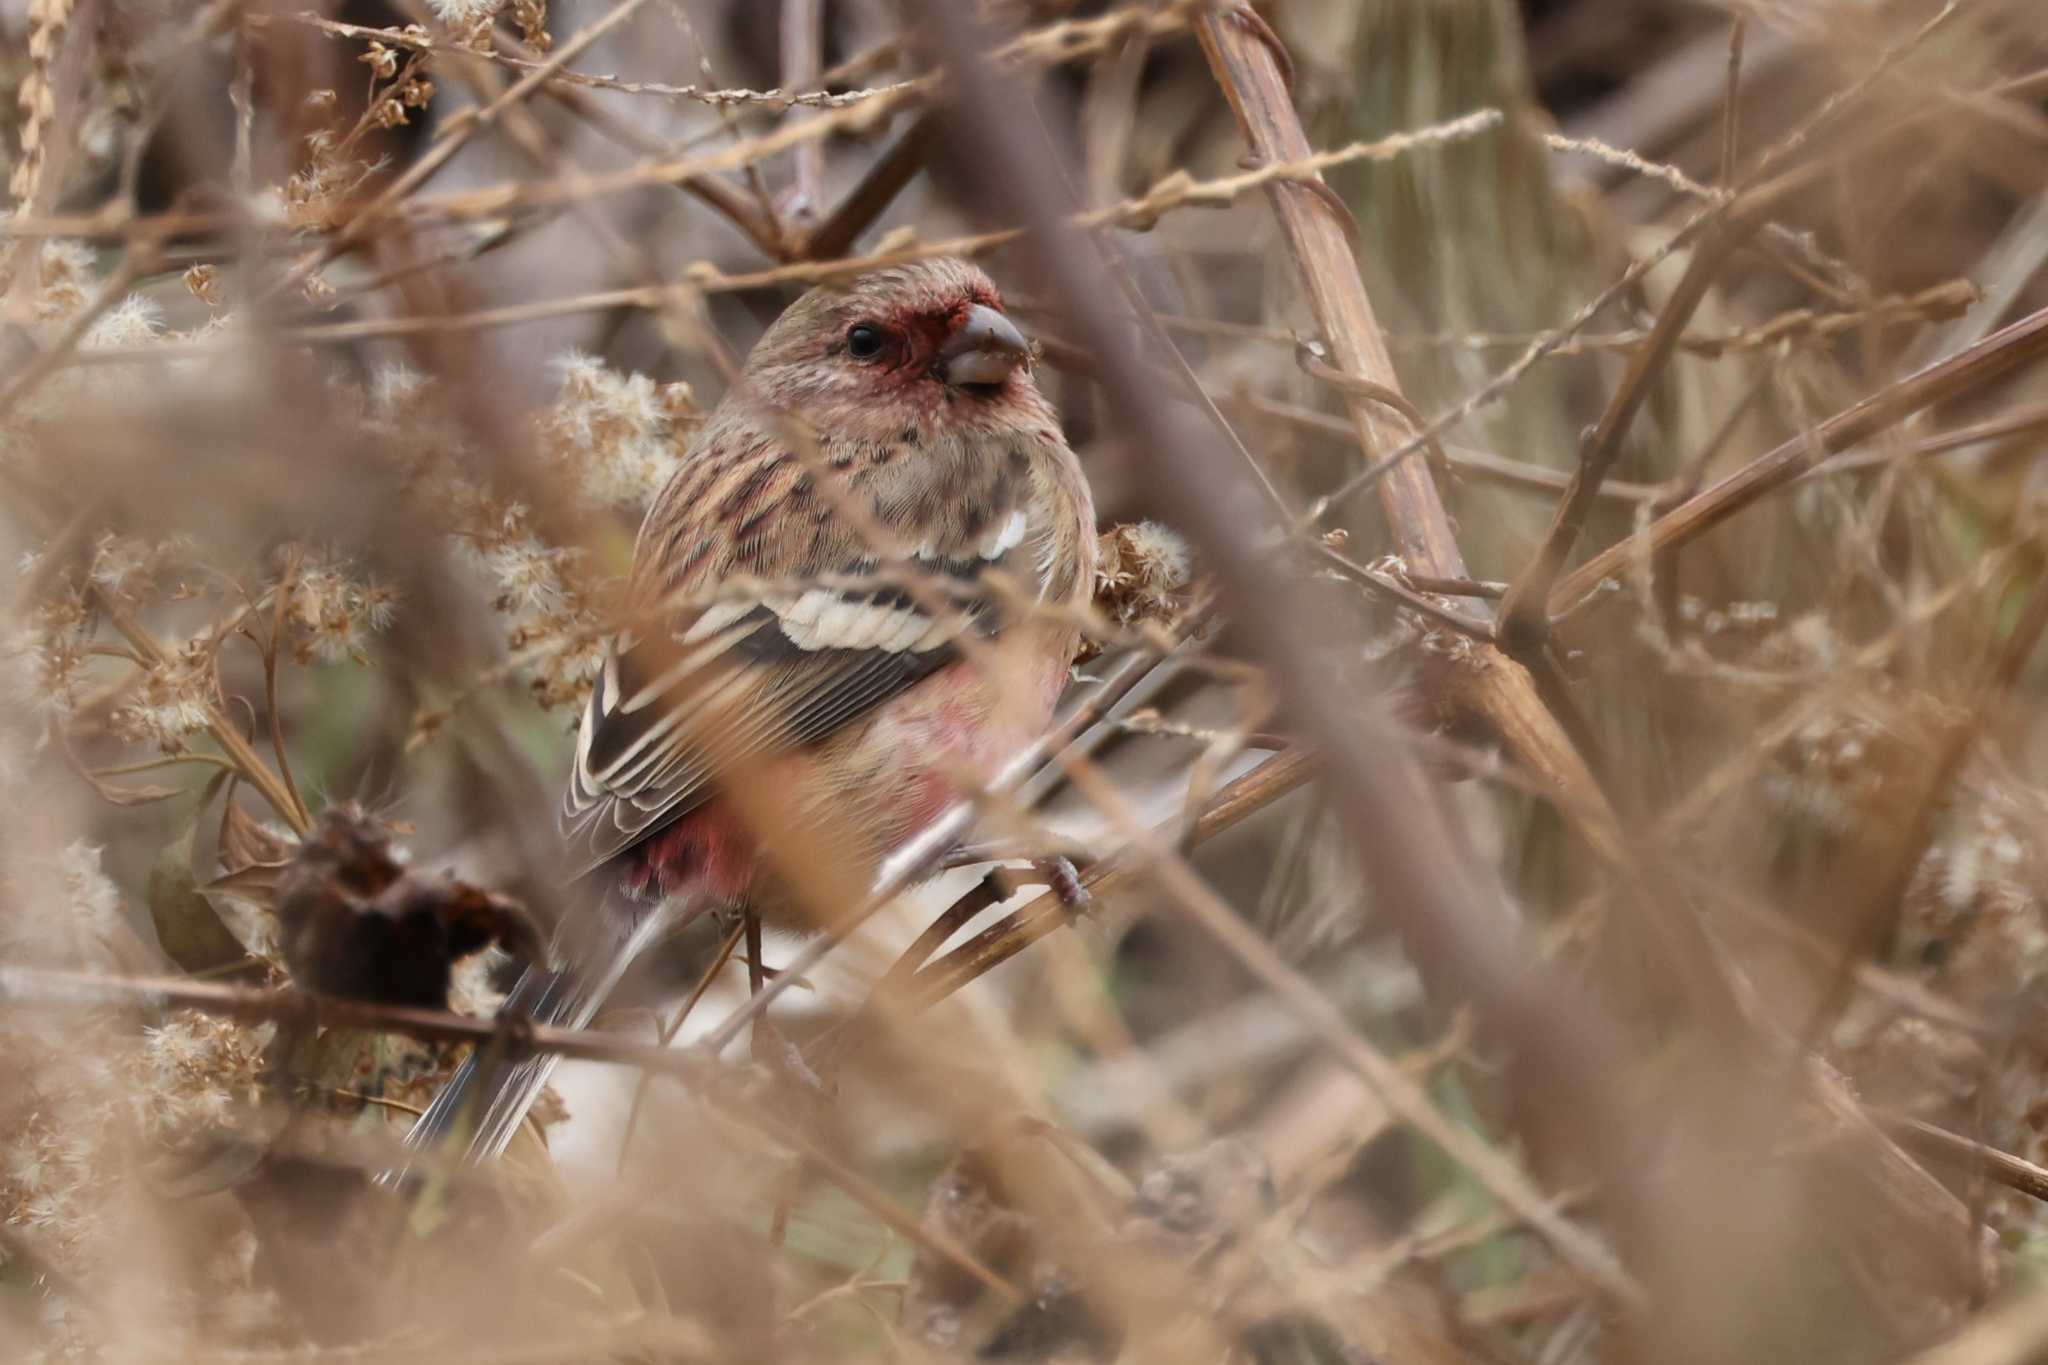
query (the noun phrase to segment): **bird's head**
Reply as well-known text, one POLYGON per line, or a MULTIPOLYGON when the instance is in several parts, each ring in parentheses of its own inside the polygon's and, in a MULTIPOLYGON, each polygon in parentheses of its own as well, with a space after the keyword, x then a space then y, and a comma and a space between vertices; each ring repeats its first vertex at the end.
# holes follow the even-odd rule
POLYGON ((877 436, 929 422, 987 428, 1040 420, 1045 409, 1031 376, 1032 347, 1022 332, 1004 313, 1000 296, 984 272, 960 259, 936 258, 871 272, 849 283, 816 287, 791 305, 766 331, 748 360, 746 380, 763 399, 842 433, 872 428, 877 436))

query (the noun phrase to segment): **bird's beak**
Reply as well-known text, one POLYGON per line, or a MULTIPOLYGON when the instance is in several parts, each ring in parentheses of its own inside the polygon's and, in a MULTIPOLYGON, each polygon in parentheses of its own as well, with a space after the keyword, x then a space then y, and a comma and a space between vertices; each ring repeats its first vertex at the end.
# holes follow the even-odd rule
POLYGON ((974 305, 938 353, 938 372, 949 385, 997 385, 1003 383, 1017 367, 1029 358, 1031 348, 1026 338, 1004 314, 988 306, 974 305))

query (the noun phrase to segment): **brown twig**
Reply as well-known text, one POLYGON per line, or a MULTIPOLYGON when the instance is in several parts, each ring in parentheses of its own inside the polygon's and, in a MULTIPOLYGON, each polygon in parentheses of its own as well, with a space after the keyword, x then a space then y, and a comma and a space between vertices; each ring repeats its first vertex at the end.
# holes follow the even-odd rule
MULTIPOLYGON (((780 16, 780 50, 783 88, 796 91, 814 86, 822 66, 824 14, 823 0, 783 0, 780 16)), ((822 207, 824 165, 822 144, 815 140, 801 143, 793 153, 793 179, 789 206, 790 216, 800 222, 815 220, 822 207)), ((800 121, 804 112, 798 107, 787 117, 800 121)))
MULTIPOLYGON (((780 259, 785 246, 776 224, 756 203, 727 180, 715 175, 687 177, 677 183, 677 188, 696 198, 728 221, 766 255, 780 259)), ((550 101, 569 111, 618 144, 630 148, 644 156, 657 156, 667 150, 662 142, 641 132, 635 125, 612 114, 605 106, 570 84, 550 82, 543 91, 550 101)), ((514 35, 501 32, 494 37, 494 44, 533 57, 514 35)), ((541 65, 537 59, 519 63, 532 70, 541 65)), ((494 53, 502 60, 516 60, 494 53)))
MULTIPOLYGON (((1711 359, 1780 347, 1789 340, 1823 345, 1853 330, 1955 319, 1982 299, 1980 288, 1967 279, 1953 279, 1911 293, 1864 297, 1859 305, 1825 312, 1809 307, 1792 308, 1758 322, 1724 330, 1689 332, 1680 335, 1676 347, 1685 354, 1711 359)), ((1387 337, 1392 351, 1522 349, 1549 336, 1548 332, 1389 333, 1387 337)), ((1161 314, 1162 324, 1174 331, 1299 349, 1302 338, 1282 328, 1161 314)), ((1652 335, 1647 327, 1600 333, 1577 331, 1543 350, 1547 361, 1637 348, 1652 335)))
POLYGON ((843 255, 921 169, 934 132, 928 117, 921 117, 897 137, 826 218, 804 234, 791 255, 793 259, 832 260, 843 255))
POLYGON ((1884 467, 1905 459, 1953 452, 2048 429, 2048 404, 2037 404, 1932 436, 1914 438, 1893 446, 1858 454, 1852 453, 1831 457, 1797 477, 1796 482, 1884 467))
MULTIPOLYGON (((844 108, 874 97, 883 91, 860 89, 837 93, 813 90, 725 88, 628 81, 562 67, 549 73, 548 80, 552 87, 571 86, 720 107, 748 107, 777 113, 793 108, 844 108)), ((481 55, 521 73, 537 71, 545 64, 501 27, 492 34, 493 50, 481 54, 471 47, 404 28, 364 26, 328 19, 312 13, 264 14, 259 12, 247 16, 254 27, 278 21, 307 26, 337 37, 373 40, 390 47, 474 56, 481 55)))
MULTIPOLYGON (((1356 562, 1332 546, 1317 543, 1314 556, 1340 576, 1388 599, 1442 626, 1483 645, 1491 642, 1494 632, 1490 622, 1455 610, 1435 601, 1416 585, 1417 581, 1404 573, 1399 580, 1356 562)), ((1456 582, 1462 584, 1467 580, 1434 579, 1424 575, 1420 582, 1456 582)), ((1480 601, 1490 600, 1490 594, 1473 594, 1480 601)))
MULTIPOLYGON (((745 930, 744 923, 736 925, 726 934, 717 951, 692 990, 669 1020, 661 1023, 658 1029, 658 1042, 663 1046, 669 1046, 688 1018, 710 989, 733 955, 745 930)), ((635 1087, 621 1135, 615 1169, 617 1174, 624 1175, 634 1136, 644 1106, 647 1076, 635 1087)))
MULTIPOLYGON (((348 1028, 398 1034, 429 1041, 503 1045, 506 1031, 499 1023, 448 1012, 368 1002, 316 994, 293 987, 259 988, 205 983, 186 978, 125 977, 15 965, 0 965, 0 1003, 47 1008, 167 1010, 184 1009, 251 1022, 292 1022, 318 1028, 348 1028)), ((627 1065, 658 1074, 700 1079, 705 1075, 703 1059, 688 1051, 630 1042, 589 1030, 522 1025, 516 1041, 521 1048, 577 1059, 627 1065)))
POLYGON ((1996 1148, 1908 1115, 1875 1111, 1874 1116, 1881 1126, 1908 1143, 1940 1158, 1973 1166, 1999 1184, 2042 1201, 2048 1201, 2048 1169, 1996 1148))
POLYGON ((1767 192, 1745 197, 1741 210, 1728 214, 1703 240, 1660 315, 1649 339, 1631 355, 1629 364, 1601 418, 1586 441, 1570 486, 1557 509, 1545 538, 1502 602, 1497 636, 1509 653, 1527 662, 1546 648, 1550 639, 1549 602, 1556 579, 1576 545, 1598 488, 1621 453, 1621 444, 1636 414, 1648 399, 1653 382, 1672 357, 1678 339, 1728 259, 1760 226, 1775 197, 1767 192))
MULTIPOLYGON (((1399 380, 1352 253, 1350 234, 1323 197, 1295 192, 1292 179, 1275 185, 1269 195, 1301 274, 1334 369, 1398 396, 1399 380)), ((1512 756, 1568 794, 1568 805, 1596 814, 1607 809, 1588 768, 1542 701, 1528 671, 1491 647, 1473 650, 1472 665, 1449 674, 1446 701, 1493 732, 1512 756)), ((1198 24, 1198 37, 1255 157, 1266 163, 1298 161, 1310 150, 1270 43, 1232 17, 1207 16, 1198 24)), ((1440 497, 1426 465, 1407 460, 1387 473, 1378 486, 1382 508, 1406 568, 1428 577, 1470 578, 1440 497)), ((1416 425, 1384 403, 1355 390, 1346 397, 1361 449, 1372 455, 1404 443, 1416 425)), ((1589 827, 1603 843, 1618 839, 1609 819, 1595 814, 1589 827)))
POLYGON ((2043 308, 1958 353, 1885 387, 1823 422, 1813 430, 1794 437, 1653 521, 1642 533, 1598 553, 1559 581, 1549 598, 1549 611, 1554 617, 1600 601, 1597 591, 1604 580, 1619 576, 1636 557, 1690 541, 1815 467, 1823 458, 1873 436, 1914 413, 1981 388, 2017 368, 2048 355, 2048 310, 2043 308))
MULTIPOLYGON (((876 1001, 893 997, 903 990, 953 934, 983 912, 1001 903, 1013 893, 1014 885, 999 867, 988 872, 927 925, 909 947, 900 954, 871 992, 866 1008, 871 1009, 876 1001)), ((857 1026, 861 1017, 856 1015, 852 1023, 857 1026)), ((1082 885, 1088 885, 1084 874, 1082 885)))
MULTIPOLYGON (((348 1028, 400 1034, 424 1040, 505 1045, 507 1032, 499 1023, 451 1013, 323 996, 290 987, 260 989, 206 984, 183 978, 132 978, 0 964, 0 1003, 51 1008, 166 1010, 186 1009, 253 1022, 285 1021, 306 1028, 348 1028)), ((930 1250, 1014 1303, 1021 1297, 1012 1286, 948 1238, 922 1226, 860 1174, 725 1087, 712 1087, 723 1106, 742 1122, 799 1151, 854 1199, 895 1231, 930 1250)), ((705 1085, 717 1076, 697 1051, 626 1042, 594 1031, 521 1023, 515 1036, 518 1048, 571 1058, 620 1064, 705 1085)))
MULTIPOLYGON (((1557 493, 1567 489, 1571 476, 1561 471, 1454 444, 1444 446, 1443 463, 1452 473, 1526 493, 1557 493)), ((1356 430, 1349 421, 1320 411, 1249 392, 1227 395, 1218 401, 1342 443, 1348 448, 1356 448, 1356 430)), ((1600 486, 1598 497, 1631 503, 1655 500, 1663 494, 1661 486, 1609 479, 1600 486)))
POLYGON ((1738 132, 1743 60, 1748 21, 1747 16, 1739 12, 1732 19, 1729 36, 1721 136, 1721 182, 1725 185, 1734 181, 1739 137, 1738 132))

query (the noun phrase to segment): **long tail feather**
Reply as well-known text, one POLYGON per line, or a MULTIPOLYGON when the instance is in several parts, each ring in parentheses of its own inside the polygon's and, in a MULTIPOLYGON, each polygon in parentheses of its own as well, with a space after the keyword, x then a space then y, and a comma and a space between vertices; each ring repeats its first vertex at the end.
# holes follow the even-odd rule
MULTIPOLYGON (((555 955, 561 967, 529 967, 501 1008, 501 1017, 524 1019, 544 1026, 579 1028, 587 1026, 607 1001, 627 971, 650 945, 695 918, 704 906, 668 901, 660 906, 629 911, 608 902, 579 915, 575 933, 558 934, 555 955)), ((466 1133, 467 1159, 480 1163, 503 1153, 550 1078, 559 1057, 548 1053, 508 1060, 486 1045, 464 1061, 408 1133, 407 1146, 424 1151, 466 1133)))

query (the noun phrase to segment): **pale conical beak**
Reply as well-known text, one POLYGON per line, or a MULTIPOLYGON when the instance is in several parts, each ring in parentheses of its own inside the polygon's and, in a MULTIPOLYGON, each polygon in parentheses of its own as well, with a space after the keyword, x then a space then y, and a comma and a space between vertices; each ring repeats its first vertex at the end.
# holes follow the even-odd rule
POLYGON ((945 382, 951 385, 1000 385, 1030 356, 1030 344, 1014 324, 998 310, 976 304, 969 309, 966 318, 939 351, 938 371, 945 382))

